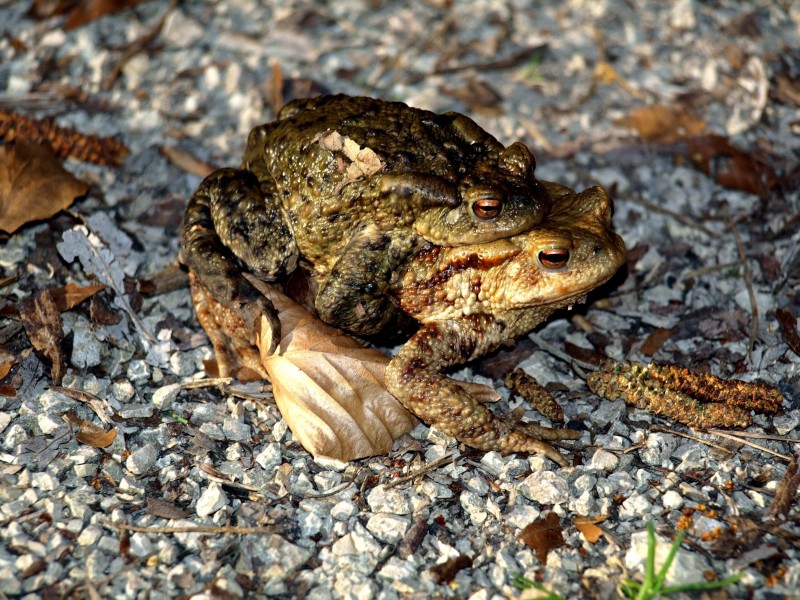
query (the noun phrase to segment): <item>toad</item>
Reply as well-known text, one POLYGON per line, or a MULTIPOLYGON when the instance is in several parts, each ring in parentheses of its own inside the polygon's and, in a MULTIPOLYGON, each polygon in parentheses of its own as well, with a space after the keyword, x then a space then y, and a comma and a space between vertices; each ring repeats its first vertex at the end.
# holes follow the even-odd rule
POLYGON ((563 466, 563 458, 542 439, 567 439, 577 437, 573 431, 535 428, 495 415, 453 380, 445 376, 442 371, 491 352, 504 343, 530 331, 557 310, 581 301, 587 293, 608 280, 625 261, 625 243, 610 228, 611 204, 605 191, 597 186, 578 193, 558 184, 546 183, 555 203, 550 214, 541 224, 521 234, 481 244, 448 248, 431 246, 411 256, 391 284, 391 292, 402 310, 422 324, 389 363, 386 373, 386 388, 419 418, 472 447, 489 451, 542 453, 563 466))
POLYGON ((408 257, 426 244, 449 247, 490 242, 520 233, 541 222, 552 202, 545 187, 534 177, 535 161, 526 146, 517 141, 506 148, 466 116, 455 113, 437 114, 395 102, 338 95, 290 102, 275 121, 252 129, 240 169, 219 169, 204 180, 189 202, 182 231, 181 258, 216 300, 237 312, 247 325, 266 314, 278 338, 279 326, 272 304, 239 274, 245 269, 265 281, 281 281, 301 263, 320 283, 314 303, 317 313, 325 321, 356 335, 369 336, 382 330, 397 312, 388 292, 390 283, 408 257), (361 166, 361 156, 370 158, 370 170, 358 171, 361 166), (328 141, 337 136, 338 144, 328 141))
MULTIPOLYGON (((447 369, 481 356, 531 330, 557 310, 581 301, 588 292, 608 280, 625 261, 624 241, 610 229, 611 204, 604 190, 596 186, 578 194, 559 184, 545 183, 554 206, 543 222, 525 232, 489 242, 447 247, 428 244, 405 258, 391 275, 385 296, 394 308, 416 319, 420 326, 386 367, 386 386, 414 415, 476 449, 542 453, 561 465, 567 464, 560 453, 546 443, 549 439, 576 439, 576 431, 537 428, 491 412, 465 388, 442 373, 447 369)), ((211 338, 224 375, 240 366, 252 366, 240 359, 248 345, 246 326, 219 313, 203 320, 211 338)), ((193 280, 193 294, 200 315, 200 304, 209 292, 195 276, 193 280)))

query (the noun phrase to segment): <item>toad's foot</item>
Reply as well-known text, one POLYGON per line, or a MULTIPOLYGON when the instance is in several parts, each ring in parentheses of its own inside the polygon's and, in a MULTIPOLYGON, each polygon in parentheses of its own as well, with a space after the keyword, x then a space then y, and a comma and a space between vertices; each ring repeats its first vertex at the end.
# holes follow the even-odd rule
POLYGON ((420 419, 472 447, 483 450, 495 450, 504 453, 525 452, 542 454, 562 466, 567 466, 567 461, 557 450, 544 441, 575 439, 581 437, 578 432, 566 429, 550 429, 521 423, 513 416, 497 417, 456 382, 439 373, 448 366, 469 360, 473 355, 485 353, 487 344, 491 344, 492 322, 479 314, 467 324, 456 321, 440 321, 428 323, 415 334, 390 363, 386 372, 386 384, 389 391, 420 419))

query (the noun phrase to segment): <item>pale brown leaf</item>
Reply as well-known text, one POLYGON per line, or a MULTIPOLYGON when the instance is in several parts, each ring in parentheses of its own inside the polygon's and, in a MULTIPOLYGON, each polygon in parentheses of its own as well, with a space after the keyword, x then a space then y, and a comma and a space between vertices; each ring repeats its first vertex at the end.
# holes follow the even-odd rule
POLYGON ((115 428, 106 430, 88 421, 82 419, 72 412, 68 412, 63 415, 64 419, 70 423, 79 427, 79 430, 75 437, 78 442, 96 448, 104 448, 110 446, 116 438, 117 432, 115 428))
POLYGON ((167 519, 182 519, 187 517, 191 514, 186 510, 172 503, 162 499, 148 498, 146 502, 146 513, 150 515, 167 519))
POLYGON ((331 130, 317 135, 315 139, 323 149, 336 152, 341 151, 344 156, 351 161, 346 169, 347 183, 362 178, 367 178, 381 170, 384 166, 378 155, 371 148, 363 148, 351 138, 343 136, 336 131, 331 130))
POLYGON ((188 152, 177 147, 171 146, 161 146, 160 153, 168 159, 173 164, 185 172, 197 175, 201 177, 205 177, 215 170, 213 166, 200 160, 188 152))
POLYGON ((89 185, 77 179, 63 167, 48 146, 18 142, 0 146, 0 229, 11 234, 24 224, 34 221, 47 219, 70 205, 76 198, 85 194, 89 185))
POLYGON ((706 123, 696 118, 684 106, 651 105, 632 109, 627 115, 617 120, 616 124, 635 129, 644 142, 670 144, 705 131, 706 123))
POLYGON ((257 340, 263 365, 269 375, 277 405, 294 435, 311 454, 347 461, 387 452, 396 438, 411 430, 417 421, 384 387, 384 371, 389 359, 377 350, 364 347, 347 334, 323 323, 285 296, 252 279, 278 308, 283 337, 275 354, 266 355, 267 344, 258 341, 269 337, 270 331, 261 331, 257 340))
POLYGON ((589 543, 596 543, 603 534, 603 530, 596 525, 606 519, 603 517, 576 516, 573 523, 578 530, 589 543))

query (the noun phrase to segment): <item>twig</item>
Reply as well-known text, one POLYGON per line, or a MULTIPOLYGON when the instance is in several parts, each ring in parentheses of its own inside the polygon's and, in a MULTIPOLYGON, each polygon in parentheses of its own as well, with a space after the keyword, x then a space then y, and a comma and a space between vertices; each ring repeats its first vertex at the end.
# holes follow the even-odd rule
MULTIPOLYGON (((736 436, 757 439, 764 439, 789 443, 800 443, 800 438, 792 438, 763 433, 742 431, 737 431, 736 436)), ((716 432, 716 430, 707 430, 711 433, 716 432)))
MULTIPOLYGON (((735 240, 742 267, 745 282, 752 311, 752 318, 750 330, 750 335, 748 343, 748 358, 752 363, 752 354, 758 329, 758 309, 754 292, 752 278, 747 258, 742 240, 737 228, 734 224, 730 228, 735 240)), ((731 220, 727 205, 723 205, 723 215, 730 224, 731 220)))
POLYGON ((274 527, 247 527, 225 526, 199 526, 195 525, 189 526, 149 527, 137 526, 120 523, 114 523, 106 519, 99 519, 99 522, 104 525, 122 531, 128 531, 146 533, 163 534, 186 533, 217 534, 230 534, 239 535, 262 534, 274 534, 274 527))
POLYGON ((666 428, 655 426, 650 427, 651 432, 652 431, 668 433, 674 435, 702 443, 716 449, 732 455, 735 454, 732 450, 699 437, 689 434, 666 428))
POLYGON ((792 457, 773 451, 770 449, 761 445, 751 442, 743 438, 715 429, 709 429, 708 432, 721 437, 746 445, 777 457, 788 462, 792 459, 792 457))
POLYGON ((413 480, 422 475, 450 462, 454 462, 457 452, 451 452, 443 457, 416 470, 414 472, 402 477, 395 479, 390 482, 385 484, 385 489, 389 489, 413 480))

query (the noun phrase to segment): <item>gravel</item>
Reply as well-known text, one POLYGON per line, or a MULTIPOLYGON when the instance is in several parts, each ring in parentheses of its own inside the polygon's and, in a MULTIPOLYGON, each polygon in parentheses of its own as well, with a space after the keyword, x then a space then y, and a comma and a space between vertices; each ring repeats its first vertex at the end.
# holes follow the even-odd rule
MULTIPOLYGON (((238 164, 250 128, 271 118, 270 103, 279 65, 288 95, 324 90, 399 99, 423 108, 466 112, 506 144, 521 138, 536 152, 538 176, 582 189, 599 182, 615 195, 615 225, 632 253, 627 272, 578 312, 558 317, 538 331, 547 341, 617 358, 702 366, 720 375, 777 384, 785 395, 781 415, 756 418, 753 434, 800 438, 800 357, 788 348, 775 316, 778 309, 800 316, 800 195, 797 190, 800 7, 790 2, 753 1, 527 2, 281 2, 244 0, 233 3, 146 3, 65 32, 62 17, 33 21, 26 3, 3 3, 0 45, 0 106, 98 135, 118 135, 132 151, 121 168, 99 167, 67 159, 66 167, 93 186, 89 196, 72 207, 109 248, 112 268, 104 275, 96 264, 73 261, 76 217, 64 214, 20 230, 0 243, 0 305, 10 306, 46 287, 151 278, 176 261, 182 209, 201 178, 167 157, 175 150, 217 167, 238 164), (687 104, 707 126, 750 154, 767 156, 785 182, 767 198, 723 187, 690 165, 680 144, 644 143, 619 120, 636 107, 687 104), (743 278, 735 231, 748 257, 758 322, 749 352, 753 305, 743 278), (164 29, 123 64, 124 49, 151 31, 165 13, 164 29), (547 51, 504 66, 498 62, 543 43, 547 51), (645 342, 659 329, 672 331, 654 351, 645 342)), ((756 449, 594 397, 563 363, 535 348, 519 352, 518 365, 555 388, 568 420, 584 433, 565 469, 542 457, 475 452, 422 425, 396 443, 390 454, 345 464, 313 459, 294 441, 264 385, 194 387, 212 353, 192 310, 187 286, 166 293, 126 295, 141 322, 132 321, 111 289, 63 314, 68 367, 62 386, 94 394, 111 421, 100 420, 98 407, 50 388, 49 362, 33 351, 17 322, 0 316, 0 351, 17 359, 0 399, 0 595, 31 599, 52 596, 125 598, 220 597, 499 599, 519 594, 512 582, 519 573, 568 598, 615 598, 618 584, 640 573, 647 553, 646 523, 655 523, 660 561, 680 524, 688 533, 669 577, 690 582, 742 572, 742 580, 725 588, 730 598, 800 597, 797 505, 778 528, 750 531, 748 522, 761 523, 786 470, 786 459, 799 448, 783 440, 755 439, 756 449), (565 543, 544 555, 519 535, 552 511, 559 517, 565 543), (118 433, 110 446, 96 449, 78 441, 75 418, 118 433), (604 535, 590 543, 572 524, 576 516, 602 517, 604 535), (439 581, 431 566, 451 564, 462 554, 471 563, 439 581)), ((492 357, 474 370, 492 370, 492 357)))

